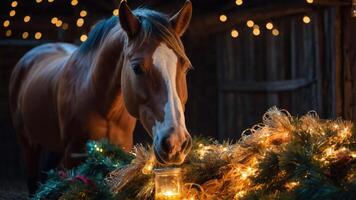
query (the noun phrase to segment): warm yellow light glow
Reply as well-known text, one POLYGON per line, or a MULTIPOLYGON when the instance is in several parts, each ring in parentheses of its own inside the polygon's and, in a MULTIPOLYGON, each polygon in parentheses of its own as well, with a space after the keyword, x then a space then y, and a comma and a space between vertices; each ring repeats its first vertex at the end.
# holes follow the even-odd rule
POLYGON ((54 0, 48 0, 49 4, 50 3, 54 2, 54 0))
POLYGON ((78 0, 72 0, 71 3, 72 6, 76 6, 78 4, 78 0))
POLYGON ((80 40, 81 41, 83 42, 87 40, 87 36, 88 35, 85 34, 81 35, 80 40))
POLYGON ((41 3, 43 1, 41 0, 36 0, 36 3, 41 3))
POLYGON ((119 10, 118 9, 114 9, 112 13, 114 14, 112 15, 118 16, 119 12, 119 10))
POLYGON ((3 23, 4 28, 5 27, 8 27, 10 25, 10 21, 9 20, 5 20, 3 23))
POLYGON ((86 10, 82 10, 80 13, 80 16, 83 17, 87 16, 87 11, 86 10))
POLYGON ((27 15, 27 16, 24 17, 24 22, 27 23, 31 20, 31 17, 27 15))
POLYGON ((40 32, 36 32, 35 35, 35 39, 39 40, 40 38, 41 40, 42 34, 41 32, 40 32))
POLYGON ((78 27, 82 27, 84 23, 84 19, 82 18, 78 18, 76 24, 78 27))
POLYGON ((254 30, 253 28, 253 35, 257 36, 260 35, 261 31, 260 33, 260 29, 255 28, 254 30))
POLYGON ((254 26, 254 22, 252 20, 248 20, 246 24, 247 24, 247 26, 251 28, 252 27, 254 26))
POLYGON ((57 17, 53 17, 51 20, 51 21, 52 24, 56 24, 58 20, 58 18, 57 17))
POLYGON ((240 191, 237 193, 236 192, 235 199, 239 199, 243 197, 247 192, 242 190, 240 191))
POLYGON ((167 197, 175 196, 179 196, 179 193, 177 192, 172 191, 168 190, 170 191, 164 191, 162 194, 167 197))
POLYGON ((255 24, 253 27, 253 29, 259 29, 260 28, 259 25, 255 24))
POLYGON ((219 18, 221 22, 226 22, 227 20, 227 16, 223 14, 222 15, 221 14, 219 18))
POLYGON ((11 7, 15 8, 16 6, 17 8, 18 2, 17 1, 13 1, 11 4, 11 7))
POLYGON ((268 22, 267 24, 266 22, 266 27, 268 30, 272 30, 273 28, 273 23, 272 22, 268 22))
POLYGON ((16 15, 16 11, 14 10, 12 10, 9 12, 9 16, 12 17, 16 15))
POLYGON ((295 187, 299 185, 299 182, 297 181, 291 181, 293 182, 286 183, 285 186, 288 190, 291 190, 295 188, 295 187))
POLYGON ((310 23, 311 19, 307 16, 304 16, 303 18, 303 22, 307 24, 310 23))
POLYGON ((60 27, 63 23, 61 20, 57 20, 55 25, 57 26, 55 27, 60 27))
POLYGON ((22 37, 23 39, 27 39, 29 35, 29 33, 27 32, 23 32, 22 37))
POLYGON ((313 0, 306 0, 306 2, 312 4, 313 2, 313 0))
POLYGON ((356 158, 356 152, 352 152, 351 155, 352 158, 356 158))
POLYGON ((64 31, 65 30, 68 30, 69 26, 67 23, 63 23, 62 27, 64 31))
POLYGON ((5 37, 10 37, 12 35, 12 31, 11 30, 7 30, 5 34, 7 36, 5 37))
POLYGON ((235 1, 236 5, 238 5, 239 6, 243 4, 243 0, 237 0, 235 1))
POLYGON ((273 29, 272 32, 272 33, 274 36, 278 36, 279 35, 279 31, 277 29, 273 29))
POLYGON ((235 29, 234 28, 231 32, 231 36, 234 38, 237 38, 239 34, 237 30, 235 29))

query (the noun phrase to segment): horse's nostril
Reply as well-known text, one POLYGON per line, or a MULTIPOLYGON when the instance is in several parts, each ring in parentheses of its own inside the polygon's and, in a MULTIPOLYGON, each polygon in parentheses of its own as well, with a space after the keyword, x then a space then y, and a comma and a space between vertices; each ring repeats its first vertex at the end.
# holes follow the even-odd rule
POLYGON ((167 138, 163 138, 161 142, 161 147, 164 152, 169 153, 172 149, 172 145, 168 137, 167 138))
POLYGON ((184 150, 188 147, 189 143, 189 139, 186 139, 182 145, 182 149, 184 150))

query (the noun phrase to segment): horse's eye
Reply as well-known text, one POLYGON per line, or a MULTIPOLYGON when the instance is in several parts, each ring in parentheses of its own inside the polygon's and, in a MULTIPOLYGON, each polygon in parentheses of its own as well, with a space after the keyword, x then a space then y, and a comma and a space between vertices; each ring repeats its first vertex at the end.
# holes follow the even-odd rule
POLYGON ((134 64, 136 65, 133 65, 133 70, 136 75, 144 74, 142 73, 144 72, 141 65, 138 64, 134 64))

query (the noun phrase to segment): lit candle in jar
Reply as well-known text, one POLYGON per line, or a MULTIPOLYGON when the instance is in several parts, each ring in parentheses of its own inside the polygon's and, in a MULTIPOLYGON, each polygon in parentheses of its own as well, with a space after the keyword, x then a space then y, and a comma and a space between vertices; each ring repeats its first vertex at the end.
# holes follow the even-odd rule
POLYGON ((181 172, 180 168, 163 168, 159 169, 155 169, 154 171, 155 175, 155 200, 178 200, 182 199, 182 187, 181 172))

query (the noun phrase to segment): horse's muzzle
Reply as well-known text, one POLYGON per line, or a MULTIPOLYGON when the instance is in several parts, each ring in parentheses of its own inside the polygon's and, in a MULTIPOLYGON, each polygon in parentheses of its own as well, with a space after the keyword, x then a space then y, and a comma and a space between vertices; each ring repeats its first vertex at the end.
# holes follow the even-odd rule
POLYGON ((188 132, 184 131, 184 133, 178 133, 173 131, 169 134, 166 135, 168 136, 160 137, 162 138, 157 137, 157 141, 154 141, 154 151, 157 161, 158 161, 163 164, 181 164, 183 163, 186 156, 189 152, 191 148, 192 144, 192 139, 188 132))

